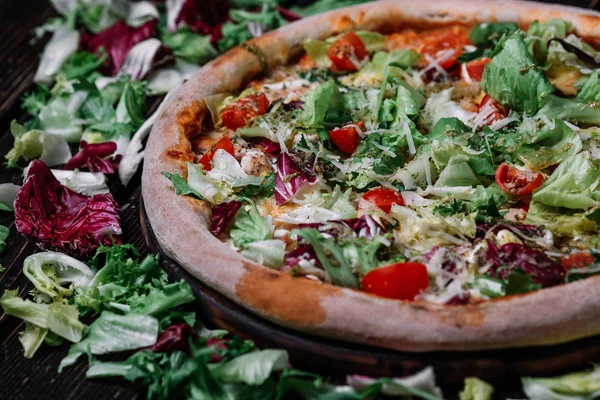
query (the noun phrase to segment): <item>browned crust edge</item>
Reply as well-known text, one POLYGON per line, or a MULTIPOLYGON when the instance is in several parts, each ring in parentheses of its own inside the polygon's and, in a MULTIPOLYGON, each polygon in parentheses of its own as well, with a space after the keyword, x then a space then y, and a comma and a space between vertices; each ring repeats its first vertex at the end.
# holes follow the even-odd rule
MULTIPOLYGON (((255 55, 243 48, 235 48, 204 67, 174 94, 154 126, 145 151, 142 191, 147 213, 162 249, 195 277, 250 310, 276 323, 314 334, 405 351, 470 350, 556 344, 600 333, 600 276, 540 291, 475 305, 447 306, 418 302, 412 303, 379 298, 360 292, 292 277, 250 262, 213 236, 206 227, 210 225, 210 208, 203 202, 175 195, 170 183, 160 173, 164 171, 185 174, 185 161, 191 153, 190 138, 199 133, 202 122, 208 113, 204 98, 220 93, 234 93, 261 70, 261 63, 255 55)), ((570 7, 518 1, 452 1, 418 2, 407 0, 374 2, 335 11, 300 21, 248 42, 263 52, 270 67, 284 64, 301 51, 302 40, 306 38, 324 38, 348 29, 365 29, 388 32, 410 25, 438 25, 457 22, 472 23, 496 20, 517 22, 524 27, 536 19, 543 21, 554 18, 570 19, 579 34, 587 37, 600 38, 600 14, 570 7)))

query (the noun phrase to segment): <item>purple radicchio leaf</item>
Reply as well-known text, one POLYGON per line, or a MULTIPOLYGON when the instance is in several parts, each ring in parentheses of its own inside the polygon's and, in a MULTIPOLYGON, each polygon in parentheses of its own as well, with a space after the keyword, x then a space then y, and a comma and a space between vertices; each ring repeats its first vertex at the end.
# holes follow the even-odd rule
POLYGON ((288 153, 282 153, 277 163, 277 172, 275 184, 275 196, 277 204, 283 204, 290 200, 294 195, 305 183, 309 182, 308 175, 301 170, 288 153))
POLYGON ((257 147, 261 148, 264 153, 269 154, 276 154, 280 153, 281 149, 280 145, 266 138, 258 137, 251 140, 251 144, 253 147, 257 147))
POLYGON ((158 352, 170 354, 176 351, 181 351, 190 354, 190 346, 189 342, 191 338, 198 338, 198 335, 191 326, 185 323, 180 323, 178 324, 174 324, 165 329, 160 335, 157 341, 150 349, 153 352, 158 352))
POLYGON ((18 232, 26 236, 39 247, 44 250, 57 250, 76 257, 93 255, 99 246, 104 245, 120 244, 122 231, 119 222, 119 208, 111 194, 99 194, 92 197, 87 197, 72 190, 60 184, 46 165, 38 160, 34 160, 28 170, 28 177, 16 197, 14 210, 15 214, 15 222, 18 232))
POLYGON ((320 268, 321 266, 311 244, 301 245, 295 249, 289 252, 285 256, 285 261, 284 265, 281 269, 289 269, 294 267, 299 264, 301 260, 313 261, 315 265, 320 268))
POLYGON ((120 20, 108 28, 102 31, 97 34, 83 33, 81 40, 81 44, 82 48, 100 55, 104 50, 108 56, 102 68, 103 72, 112 76, 117 74, 125 61, 128 53, 136 44, 154 36, 158 22, 157 20, 151 20, 136 28, 128 26, 124 20, 120 20))
POLYGON ((183 5, 175 21, 176 26, 187 25, 193 31, 205 35, 210 35, 212 44, 216 45, 218 41, 222 38, 222 26, 229 18, 229 5, 227 1, 221 0, 186 0, 183 5))
POLYGON ((93 144, 89 144, 85 141, 82 141, 80 145, 80 151, 76 154, 66 163, 62 169, 66 170, 85 169, 87 168, 90 172, 101 172, 107 174, 112 174, 115 172, 122 157, 121 154, 111 158, 107 158, 117 150, 117 146, 115 142, 108 142, 93 144))
POLYGON ((302 110, 304 102, 301 100, 294 100, 287 103, 283 103, 282 107, 285 111, 302 110))
POLYGON ((492 271, 495 276, 505 280, 510 271, 518 268, 531 277, 533 281, 540 284, 544 287, 554 286, 564 282, 565 271, 560 264, 552 259, 541 251, 535 249, 518 243, 507 243, 498 248, 493 241, 487 239, 488 249, 486 256, 487 261, 492 264, 492 271))
POLYGON ((242 205, 242 202, 234 200, 214 206, 212 210, 212 233, 216 236, 218 236, 225 232, 231 224, 242 205))

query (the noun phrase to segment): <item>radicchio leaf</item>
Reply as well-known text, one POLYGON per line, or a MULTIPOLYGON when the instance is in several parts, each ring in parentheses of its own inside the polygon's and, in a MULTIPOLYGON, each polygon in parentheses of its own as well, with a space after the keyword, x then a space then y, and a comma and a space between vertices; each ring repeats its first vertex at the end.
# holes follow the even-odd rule
POLYGON ((221 352, 227 350, 227 344, 228 340, 217 338, 211 338, 207 340, 206 347, 214 346, 216 350, 221 350, 219 351, 215 351, 210 354, 209 359, 209 363, 216 363, 220 362, 224 360, 224 358, 221 352))
POLYGON ((86 168, 91 172, 101 172, 106 174, 110 174, 114 173, 118 166, 120 160, 123 156, 119 155, 111 158, 106 158, 116 152, 117 148, 117 144, 114 142, 106 142, 94 144, 89 144, 85 141, 82 141, 80 145, 80 151, 76 154, 64 165, 63 169, 66 170, 82 169, 86 168))
POLYGON ((227 21, 229 17, 229 5, 227 0, 186 0, 183 5, 175 21, 175 25, 178 27, 185 23, 191 30, 204 35, 210 35, 212 44, 216 45, 218 40, 222 38, 222 32, 221 30, 223 23, 227 21))
POLYGON ((498 248, 492 240, 487 240, 488 250, 486 254, 486 260, 492 264, 492 271, 495 276, 505 280, 511 271, 518 268, 522 270, 525 274, 530 275, 533 281, 540 284, 544 287, 554 286, 564 282, 565 272, 561 265, 553 260, 541 251, 535 249, 521 244, 513 243, 507 243, 498 248))
POLYGON ((237 213, 242 206, 242 202, 234 200, 228 202, 217 205, 212 209, 212 233, 216 236, 218 236, 224 232, 225 232, 234 219, 237 213))
POLYGON ((178 323, 170 326, 162 332, 157 341, 150 349, 154 352, 162 352, 170 354, 176 351, 180 351, 188 354, 190 353, 189 338, 198 338, 198 335, 191 326, 185 323, 178 323))
POLYGON ((303 185, 309 181, 308 176, 301 170, 288 153, 282 153, 277 163, 277 173, 275 185, 275 196, 277 204, 283 204, 290 200, 294 195, 303 185))
POLYGON ((286 111, 302 110, 303 109, 304 101, 300 100, 294 100, 287 103, 282 103, 282 108, 286 111))
POLYGON ((111 194, 98 194, 92 197, 86 197, 60 184, 51 171, 42 161, 34 160, 28 170, 28 177, 17 195, 15 202, 15 222, 18 231, 26 236, 44 250, 57 250, 76 257, 93 255, 96 249, 102 245, 120 244, 122 231, 119 222, 119 208, 111 194))
POLYGON ((290 10, 283 7, 277 6, 277 10, 283 19, 284 19, 288 22, 293 22, 301 19, 303 17, 299 15, 290 10))
POLYGON ((257 138, 252 138, 251 143, 253 147, 260 147, 264 153, 269 154, 276 154, 280 153, 281 149, 280 145, 266 138, 256 137, 257 138))
POLYGON ((285 262, 282 268, 283 270, 295 267, 301 260, 305 260, 314 262, 315 266, 320 268, 321 265, 311 244, 306 245, 300 245, 295 249, 289 252, 285 256, 285 262))
POLYGON ((299 224, 298 229, 311 228, 316 229, 337 239, 348 228, 358 237, 374 237, 384 233, 384 228, 369 215, 364 215, 359 218, 355 218, 342 220, 335 220, 319 223, 315 223, 299 224))
POLYGON ((99 55, 103 54, 101 47, 107 52, 107 58, 102 68, 106 74, 114 75, 118 73, 125 60, 130 49, 138 43, 143 41, 155 35, 157 20, 151 20, 136 28, 128 26, 125 21, 121 20, 98 34, 83 33, 81 43, 84 50, 94 52, 99 55))

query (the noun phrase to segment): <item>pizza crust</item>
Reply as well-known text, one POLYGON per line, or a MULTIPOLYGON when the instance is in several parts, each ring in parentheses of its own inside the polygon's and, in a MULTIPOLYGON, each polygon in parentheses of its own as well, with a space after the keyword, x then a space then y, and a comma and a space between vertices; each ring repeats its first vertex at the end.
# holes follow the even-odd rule
POLYGON ((194 276, 244 307, 275 323, 313 334, 404 351, 471 350, 557 344, 600 333, 600 276, 526 294, 508 297, 477 304, 445 306, 420 301, 408 302, 380 298, 367 293, 333 286, 302 278, 295 278, 248 261, 210 233, 211 208, 205 202, 177 195, 162 171, 186 175, 185 162, 193 159, 190 139, 201 134, 202 123, 210 119, 206 99, 218 94, 237 92, 266 67, 271 68, 290 62, 302 52, 302 40, 309 38, 322 39, 350 29, 372 30, 388 33, 407 27, 429 27, 458 23, 471 24, 488 21, 515 21, 525 28, 534 20, 569 19, 582 37, 600 38, 600 14, 570 7, 513 1, 456 1, 416 2, 409 0, 397 0, 371 3, 335 11, 296 22, 251 41, 244 47, 235 48, 205 66, 175 93, 154 125, 145 151, 142 190, 147 215, 161 247, 165 253, 194 276))

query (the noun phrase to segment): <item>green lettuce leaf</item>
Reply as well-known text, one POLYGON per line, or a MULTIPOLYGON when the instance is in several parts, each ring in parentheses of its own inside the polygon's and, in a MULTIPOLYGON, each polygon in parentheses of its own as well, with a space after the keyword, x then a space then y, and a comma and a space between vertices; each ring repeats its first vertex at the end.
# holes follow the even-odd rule
POLYGON ((576 122, 600 125, 600 106, 596 103, 589 103, 573 99, 560 97, 553 95, 549 95, 544 99, 542 108, 539 111, 538 115, 544 115, 550 119, 557 119, 568 120, 576 122))
POLYGON ((576 99, 581 101, 592 102, 600 102, 600 79, 597 71, 594 71, 591 75, 580 78, 574 85, 578 92, 577 93, 576 99))
POLYGON ((555 90, 546 77, 543 70, 536 65, 520 33, 516 32, 500 41, 492 54, 492 62, 486 66, 482 77, 481 86, 484 91, 501 104, 520 112, 535 113, 541 106, 542 100, 555 90))
POLYGON ((596 222, 587 217, 587 213, 567 208, 561 208, 549 206, 537 201, 532 201, 524 223, 544 226, 555 234, 561 236, 571 236, 575 233, 583 234, 597 232, 596 222))
POLYGON ((455 186, 476 186, 481 183, 477 178, 469 165, 468 161, 469 160, 462 156, 454 156, 449 161, 446 167, 441 171, 438 179, 435 183, 436 186, 446 186, 450 187, 455 186))
POLYGON ((469 377, 464 380, 464 387, 459 396, 460 400, 491 400, 494 389, 491 385, 484 381, 475 377, 469 377))
POLYGON ((116 122, 130 124, 135 131, 145 122, 144 106, 146 98, 146 83, 142 81, 128 81, 125 86, 123 92, 116 108, 116 122))
POLYGON ((548 42, 553 38, 564 39, 572 29, 572 25, 569 21, 556 19, 553 19, 540 24, 537 20, 531 23, 525 37, 525 42, 530 53, 537 61, 541 65, 545 64, 548 54, 548 42))
POLYGON ((175 56, 182 58, 196 64, 203 64, 216 57, 218 53, 211 43, 211 37, 208 35, 201 35, 192 31, 188 27, 183 27, 174 32, 163 31, 161 38, 164 44, 172 49, 175 56))
POLYGON ((23 263, 23 273, 34 285, 37 291, 37 295, 42 297, 46 302, 63 300, 67 300, 73 295, 75 288, 80 289, 86 289, 94 277, 94 274, 87 265, 71 257, 61 253, 55 252, 40 252, 27 257, 23 263), (71 284, 68 289, 63 286, 66 282, 71 284))
POLYGON ((468 62, 483 57, 487 57, 492 49, 493 49, 504 35, 509 35, 518 29, 518 27, 515 23, 509 22, 491 22, 489 23, 481 23, 473 27, 469 34, 469 38, 473 45, 477 46, 477 49, 468 53, 463 53, 459 58, 459 62, 468 62))
POLYGON ((28 161, 35 158, 38 158, 50 167, 66 163, 71 157, 71 152, 68 144, 62 136, 58 135, 49 134, 40 130, 32 130, 28 131, 25 127, 13 120, 10 127, 14 140, 13 148, 5 155, 8 167, 12 168, 16 167, 21 159, 28 161))
POLYGON ((337 87, 333 81, 327 81, 316 88, 308 92, 304 97, 303 109, 296 113, 297 121, 303 126, 310 127, 321 126, 325 120, 329 109, 335 107, 339 101, 339 92, 337 87))
POLYGON ((288 367, 289 361, 287 352, 283 350, 266 349, 245 354, 226 362, 220 364, 212 371, 215 377, 229 383, 245 383, 249 385, 261 385, 270 377, 273 372, 281 371, 288 367))
POLYGON ((75 143, 80 140, 83 131, 81 123, 76 121, 74 111, 70 110, 68 102, 69 98, 60 96, 53 99, 45 106, 42 109, 39 114, 39 121, 41 129, 48 133, 64 137, 67 142, 71 143, 75 143))
POLYGON ((591 370, 582 372, 578 372, 551 378, 522 378, 522 384, 523 390, 530 400, 591 400, 597 398, 600 394, 600 369, 596 366, 591 370))
POLYGON ((562 207, 572 209, 588 209, 597 204, 598 196, 598 187, 600 184, 600 163, 593 159, 588 151, 571 156, 561 163, 558 167, 539 189, 534 192, 532 198, 537 202, 554 207, 562 207))
POLYGON ((524 144, 512 154, 517 158, 527 165, 529 169, 540 171, 552 165, 560 163, 569 157, 579 152, 582 148, 582 143, 578 134, 561 120, 555 119, 552 126, 546 125, 532 135, 527 140, 528 144, 524 144))
POLYGON ((98 355, 137 349, 150 346, 156 342, 158 335, 158 321, 152 316, 131 314, 125 315, 119 315, 105 311, 88 327, 87 334, 84 340, 71 346, 67 355, 61 362, 59 366, 59 373, 66 367, 73 365, 81 355, 88 353, 98 355))
POLYGON ((5 250, 6 246, 6 240, 8 237, 10 233, 10 231, 8 227, 3 225, 0 225, 0 253, 1 253, 5 250))
POLYGON ((194 197, 201 200, 203 199, 202 195, 201 195, 191 187, 185 179, 178 174, 173 174, 163 171, 162 173, 166 178, 170 180, 175 190, 176 195, 185 195, 189 196, 194 197))
POLYGON ((284 262, 286 243, 281 240, 262 240, 247 244, 245 248, 241 253, 241 255, 257 263, 273 268, 279 268, 284 262))
POLYGON ((107 53, 104 51, 100 57, 94 53, 84 51, 80 51, 70 56, 60 68, 58 73, 63 74, 68 80, 87 77, 94 71, 104 63, 107 57, 107 53))
POLYGON ((230 236, 235 246, 243 248, 254 242, 271 239, 273 234, 273 226, 271 220, 271 216, 262 217, 257 209, 256 204, 252 203, 249 211, 244 207, 238 211, 235 217, 233 225, 230 231, 230 236))
POLYGON ((24 331, 20 332, 19 336, 19 340, 24 350, 24 357, 29 359, 32 358, 39 348, 44 341, 48 333, 48 329, 40 327, 36 325, 26 321, 26 327, 24 331))
POLYGON ((82 337, 82 333, 85 326, 79 320, 79 314, 76 306, 62 303, 42 304, 19 298, 16 290, 6 290, 0 300, 0 305, 5 313, 9 314, 42 328, 47 329, 72 342, 79 342, 82 337))

